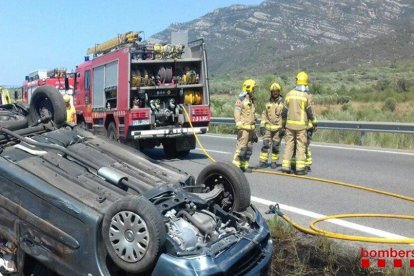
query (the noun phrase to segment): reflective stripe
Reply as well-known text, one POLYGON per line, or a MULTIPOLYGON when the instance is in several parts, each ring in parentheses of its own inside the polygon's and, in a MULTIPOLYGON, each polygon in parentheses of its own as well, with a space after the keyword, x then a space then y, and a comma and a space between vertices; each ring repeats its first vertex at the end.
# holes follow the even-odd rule
POLYGON ((296 170, 300 171, 305 169, 305 162, 303 161, 298 161, 300 160, 296 161, 296 170))
POLYGON ((306 126, 307 125, 307 121, 299 121, 287 120, 287 124, 302 125, 306 126))
POLYGON ((238 167, 240 167, 240 161, 234 160, 233 159, 232 164, 238 167))
POLYGON ((255 129, 255 125, 251 125, 243 124, 240 125, 236 124, 237 128, 240 129, 249 130, 253 130, 255 129))
POLYGON ((267 161, 268 159, 268 153, 266 152, 261 152, 259 156, 259 160, 262 161, 267 161))
POLYGON ((291 99, 295 99, 300 100, 306 102, 307 102, 307 98, 303 96, 295 95, 291 95, 286 97, 286 101, 289 101, 291 99))
POLYGON ((301 114, 301 121, 305 121, 305 103, 303 100, 300 104, 301 108, 300 112, 301 114))
POLYGON ((267 123, 265 126, 266 129, 272 131, 276 131, 280 129, 281 127, 281 125, 275 125, 267 123))
POLYGON ((241 161, 240 164, 240 168, 245 169, 247 169, 249 165, 248 161, 241 161))
POLYGON ((290 160, 283 160, 282 163, 282 169, 289 170, 291 169, 291 164, 290 160))
POLYGON ((272 154, 272 158, 271 156, 272 162, 273 162, 277 161, 279 158, 279 154, 272 154))

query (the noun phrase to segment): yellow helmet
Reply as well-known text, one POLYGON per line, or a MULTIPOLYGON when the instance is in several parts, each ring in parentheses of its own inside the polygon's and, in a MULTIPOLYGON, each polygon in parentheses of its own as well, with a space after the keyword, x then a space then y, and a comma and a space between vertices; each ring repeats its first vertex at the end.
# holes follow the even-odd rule
POLYGON ((281 91, 282 89, 281 85, 279 83, 275 82, 273 83, 272 83, 269 90, 271 91, 269 92, 276 90, 277 90, 281 91))
POLYGON ((243 84, 242 91, 245 92, 251 93, 255 88, 256 84, 256 81, 252 79, 247 79, 249 80, 245 80, 243 84))
POLYGON ((64 98, 63 96, 65 103, 69 103, 70 101, 70 96, 68 95, 64 95, 64 98))
POLYGON ((296 77, 296 84, 299 85, 308 85, 308 74, 306 72, 302 71, 298 73, 296 77))

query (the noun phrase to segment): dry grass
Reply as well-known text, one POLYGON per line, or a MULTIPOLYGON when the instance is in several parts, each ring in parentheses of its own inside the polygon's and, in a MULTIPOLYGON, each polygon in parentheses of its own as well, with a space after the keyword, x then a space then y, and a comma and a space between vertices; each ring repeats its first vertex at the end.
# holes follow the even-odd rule
POLYGON ((271 275, 309 275, 313 276, 326 275, 337 275, 341 276, 360 275, 414 275, 414 270, 407 265, 399 269, 388 268, 382 269, 372 268, 366 269, 360 267, 360 258, 359 251, 352 247, 347 247, 327 238, 310 236, 299 232, 277 216, 272 220, 268 221, 274 243, 273 257, 271 269, 271 275))

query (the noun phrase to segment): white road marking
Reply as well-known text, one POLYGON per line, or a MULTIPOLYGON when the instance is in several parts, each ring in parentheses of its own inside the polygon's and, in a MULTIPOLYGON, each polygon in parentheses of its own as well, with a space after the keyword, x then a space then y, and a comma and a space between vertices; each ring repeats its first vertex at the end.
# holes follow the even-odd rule
MULTIPOLYGON (((326 221, 337 225, 356 230, 373 235, 380 237, 389 238, 409 238, 407 237, 388 232, 373 228, 354 223, 339 219, 332 219, 326 221)), ((320 218, 325 217, 325 215, 316 213, 302 209, 287 205, 278 203, 280 208, 280 209, 305 216, 313 218, 320 218)), ((252 201, 269 206, 276 203, 265 199, 253 196, 251 198, 252 201)))
MULTIPOLYGON (((388 150, 384 150, 368 149, 362 148, 348 147, 342 146, 324 145, 316 143, 312 143, 311 146, 312 147, 330 148, 347 150, 362 151, 368 152, 383 153, 393 154, 402 155, 414 156, 414 152, 403 152, 388 150)), ((229 139, 236 140, 236 136, 233 137, 229 136, 223 136, 208 134, 206 134, 202 136, 205 137, 210 137, 224 139, 229 139)))
POLYGON ((229 139, 236 140, 236 135, 232 136, 224 136, 209 134, 204 134, 201 136, 199 137, 211 137, 216 138, 229 139))
MULTIPOLYGON (((231 152, 219 151, 218 150, 204 149, 208 152, 211 152, 223 154, 232 154, 231 152)), ((199 151, 203 151, 199 148, 194 149, 196 150, 199 151)))
POLYGON ((366 149, 360 148, 348 147, 334 146, 326 145, 322 145, 313 143, 312 142, 311 147, 314 147, 330 148, 339 149, 351 150, 360 151, 370 152, 383 153, 387 153, 392 154, 403 155, 414 156, 414 153, 406 152, 391 151, 385 150, 366 149))

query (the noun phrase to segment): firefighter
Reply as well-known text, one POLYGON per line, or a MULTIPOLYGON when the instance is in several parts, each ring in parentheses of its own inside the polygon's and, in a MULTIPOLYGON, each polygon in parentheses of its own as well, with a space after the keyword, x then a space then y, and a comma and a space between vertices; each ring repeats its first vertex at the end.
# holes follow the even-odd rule
MULTIPOLYGON (((311 171, 312 159, 312 155, 310 147, 310 145, 314 132, 316 132, 316 129, 313 124, 312 121, 308 121, 307 132, 307 141, 305 149, 305 168, 308 172, 311 171)), ((296 164, 295 151, 291 160, 291 167, 295 169, 296 164)), ((311 104, 313 105, 312 101, 312 97, 310 93, 309 92, 308 87, 306 87, 306 91, 309 95, 311 100, 311 104)))
POLYGON ((256 83, 254 79, 249 79, 244 81, 242 91, 239 96, 235 104, 234 116, 236 124, 237 132, 237 144, 236 149, 232 163, 243 171, 249 172, 249 160, 252 153, 253 146, 253 142, 257 142, 257 137, 255 131, 256 116, 255 111, 254 96, 256 83))
POLYGON ((313 113, 310 95, 306 92, 308 89, 308 76, 306 72, 302 71, 297 74, 296 79, 296 87, 286 95, 284 107, 282 113, 283 126, 286 130, 285 139, 285 151, 282 164, 282 172, 291 173, 291 159, 295 153, 296 163, 295 174, 302 175, 306 174, 305 161, 305 155, 307 139, 307 129, 309 121, 311 121, 315 129, 317 126, 316 119, 313 113))
POLYGON ((64 95, 64 101, 66 106, 67 118, 67 122, 76 124, 76 112, 75 107, 71 104, 70 97, 69 95, 64 95))
POLYGON ((281 87, 279 83, 273 82, 270 87, 270 98, 268 102, 267 102, 263 111, 262 116, 260 127, 260 133, 263 137, 263 144, 259 158, 259 167, 263 168, 268 166, 269 153, 270 147, 272 152, 271 159, 271 168, 276 169, 279 158, 280 144, 283 132, 282 131, 282 122, 281 115, 283 108, 283 98, 280 93, 281 91, 281 87))

